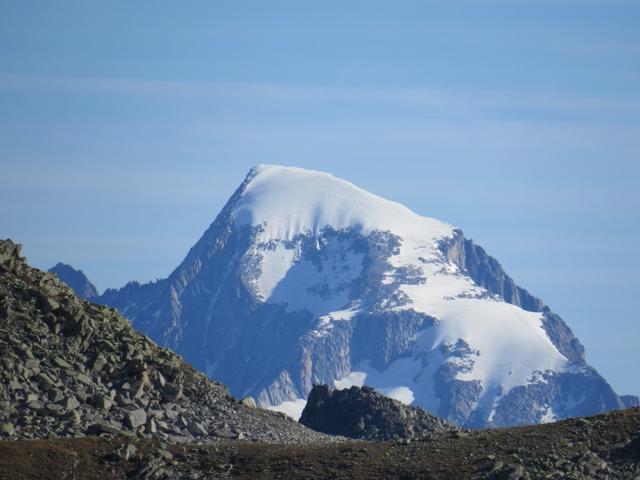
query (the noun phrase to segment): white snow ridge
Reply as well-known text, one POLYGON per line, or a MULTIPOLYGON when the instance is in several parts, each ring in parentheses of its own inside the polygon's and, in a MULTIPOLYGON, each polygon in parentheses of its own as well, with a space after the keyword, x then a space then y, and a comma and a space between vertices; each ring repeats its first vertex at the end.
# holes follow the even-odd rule
POLYGON ((236 224, 265 225, 265 231, 260 237, 262 241, 275 240, 290 240, 300 233, 317 234, 327 227, 338 230, 349 228, 364 234, 377 230, 391 231, 405 237, 425 240, 451 234, 452 227, 434 219, 419 216, 401 204, 387 200, 365 191, 346 181, 327 173, 306 170, 299 168, 268 165, 261 165, 251 170, 249 181, 242 196, 233 209, 233 214, 236 224))

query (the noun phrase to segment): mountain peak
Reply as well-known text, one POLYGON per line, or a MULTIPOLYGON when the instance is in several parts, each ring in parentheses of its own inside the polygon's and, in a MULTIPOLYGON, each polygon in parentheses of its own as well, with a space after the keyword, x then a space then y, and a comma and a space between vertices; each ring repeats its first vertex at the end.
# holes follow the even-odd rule
POLYGON ((125 288, 105 299, 125 313, 138 326, 165 345, 173 347, 210 376, 225 381, 240 398, 251 394, 260 405, 298 415, 313 384, 324 383, 340 389, 365 385, 406 404, 414 404, 462 426, 497 426, 546 421, 621 407, 623 403, 602 377, 585 363, 582 346, 565 323, 507 275, 497 261, 447 223, 419 215, 401 205, 368 192, 328 173, 273 165, 261 165, 252 169, 218 216, 171 276, 163 282, 125 288))
POLYGON ((273 165, 259 165, 250 171, 244 186, 244 190, 231 211, 236 225, 264 226, 261 240, 282 239, 290 240, 300 234, 318 234, 328 227, 334 230, 352 230, 366 235, 374 230, 389 231, 408 237, 426 238, 450 235, 452 230, 450 225, 431 218, 421 217, 406 207, 368 192, 347 181, 325 172, 273 165))
POLYGON ((57 275, 59 279, 73 289, 76 294, 83 299, 89 299, 97 297, 98 293, 96 288, 89 280, 82 270, 78 270, 67 264, 59 262, 48 271, 57 275))

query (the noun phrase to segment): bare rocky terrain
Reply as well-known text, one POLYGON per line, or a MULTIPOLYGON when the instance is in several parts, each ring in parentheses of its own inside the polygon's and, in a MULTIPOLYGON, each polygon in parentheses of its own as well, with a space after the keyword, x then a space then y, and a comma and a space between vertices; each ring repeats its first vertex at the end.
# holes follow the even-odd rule
POLYGON ((154 437, 179 442, 230 439, 289 442, 322 442, 330 438, 305 428, 282 414, 255 408, 255 404, 250 398, 241 402, 230 396, 224 385, 211 381, 169 350, 161 348, 131 327, 130 323, 113 309, 81 300, 53 274, 30 268, 19 254, 20 247, 10 241, 0 241, 0 438, 18 439, 72 437, 104 434, 154 437))
POLYGON ((203 445, 165 442, 153 439, 104 435, 91 438, 0 442, 0 479, 161 479, 198 479, 227 478, 250 479, 390 479, 394 480, 443 479, 449 480, 472 479, 577 479, 640 479, 640 408, 634 408, 602 415, 536 426, 443 433, 417 441, 371 442, 351 440, 320 445, 267 443, 232 440, 203 445))
POLYGON ((343 430, 330 432, 386 441, 354 440, 317 433, 280 414, 258 409, 250 398, 241 401, 231 397, 224 385, 211 381, 172 352, 158 347, 113 309, 82 301, 54 275, 29 267, 21 256, 18 244, 0 240, 0 479, 198 479, 221 478, 260 479, 543 479, 640 479, 640 407, 542 425, 488 430, 460 430, 420 410, 400 405, 368 389, 354 388, 335 394, 318 387, 308 409, 319 423, 343 423, 343 430))

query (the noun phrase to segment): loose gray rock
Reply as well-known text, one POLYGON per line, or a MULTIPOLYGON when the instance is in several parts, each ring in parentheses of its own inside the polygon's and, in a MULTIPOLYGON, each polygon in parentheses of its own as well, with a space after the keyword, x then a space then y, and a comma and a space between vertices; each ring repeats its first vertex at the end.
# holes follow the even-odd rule
POLYGON ((0 241, 0 316, 0 436, 21 439, 79 437, 87 435, 131 435, 177 441, 218 442, 221 438, 213 433, 223 424, 253 441, 277 441, 286 443, 331 442, 332 438, 314 432, 279 414, 255 408, 250 409, 231 397, 224 386, 208 379, 169 350, 160 348, 131 327, 131 323, 111 308, 82 301, 54 275, 30 268, 19 254, 19 248, 9 241, 0 241))
POLYGON ((147 420, 147 416, 145 410, 141 409, 137 409, 135 410, 129 411, 126 415, 127 424, 132 428, 135 429, 145 424, 147 420))

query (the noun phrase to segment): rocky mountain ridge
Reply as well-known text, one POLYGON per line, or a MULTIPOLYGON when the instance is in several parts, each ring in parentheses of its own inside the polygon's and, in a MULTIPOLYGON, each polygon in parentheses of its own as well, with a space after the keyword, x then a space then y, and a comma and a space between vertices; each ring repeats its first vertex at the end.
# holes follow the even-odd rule
POLYGON ((82 270, 76 270, 70 265, 59 262, 55 266, 48 270, 48 272, 56 274, 59 279, 73 290, 80 299, 89 300, 98 296, 98 292, 96 288, 89 280, 82 270))
POLYGON ((0 248, 0 439, 72 437, 103 434, 156 438, 180 442, 192 441, 203 442, 237 439, 288 442, 323 442, 330 438, 309 430, 280 414, 257 409, 251 400, 239 401, 231 397, 224 386, 205 377, 172 352, 161 348, 131 327, 130 323, 111 308, 80 300, 55 275, 29 267, 20 255, 20 247, 9 240, 2 240, 0 248))

